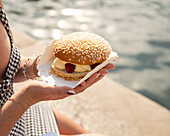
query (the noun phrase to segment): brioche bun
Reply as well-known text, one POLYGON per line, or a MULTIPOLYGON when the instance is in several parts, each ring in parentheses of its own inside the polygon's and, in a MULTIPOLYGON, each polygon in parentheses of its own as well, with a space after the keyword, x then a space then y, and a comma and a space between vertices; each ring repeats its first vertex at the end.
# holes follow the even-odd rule
MULTIPOLYGON (((112 50, 110 45, 108 41, 107 41, 103 38, 95 34, 86 32, 76 32, 64 36, 54 42, 53 43, 53 49, 55 56, 56 57, 61 60, 65 62, 70 63, 76 65, 76 64, 81 65, 88 65, 99 64, 103 62, 108 59, 110 55, 112 50)), ((88 72, 87 71, 83 72, 75 72, 69 73, 64 69, 60 69, 56 68, 52 60, 51 64, 53 72, 55 76, 63 77, 67 80, 79 80, 85 76, 88 72)))
POLYGON ((107 41, 103 38, 97 35, 92 33, 82 32, 76 32, 63 36, 61 39, 57 40, 56 41, 54 45, 54 50, 55 56, 64 61, 77 64, 90 65, 97 63, 101 63, 103 62, 110 56, 111 52, 111 48, 109 42, 107 41))

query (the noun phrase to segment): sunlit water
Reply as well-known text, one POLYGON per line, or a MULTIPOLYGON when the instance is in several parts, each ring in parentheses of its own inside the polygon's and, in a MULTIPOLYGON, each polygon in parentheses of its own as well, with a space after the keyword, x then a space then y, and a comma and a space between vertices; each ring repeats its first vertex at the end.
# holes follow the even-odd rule
POLYGON ((164 0, 157 1, 153 0, 109 0, 14 0, 6 1, 4 0, 7 13, 11 24, 17 28, 42 41, 48 46, 57 34, 66 34, 77 31, 86 31, 95 33, 104 37, 109 41, 114 51, 118 52, 120 56, 116 63, 117 69, 110 72, 109 77, 138 92, 154 100, 170 109, 170 35, 170 0, 164 0))

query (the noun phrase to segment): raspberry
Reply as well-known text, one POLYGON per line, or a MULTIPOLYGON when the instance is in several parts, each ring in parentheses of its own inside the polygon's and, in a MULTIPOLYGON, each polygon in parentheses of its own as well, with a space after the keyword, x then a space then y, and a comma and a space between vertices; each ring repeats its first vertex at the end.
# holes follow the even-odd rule
POLYGON ((66 71, 69 73, 73 73, 75 69, 75 65, 70 63, 66 63, 65 66, 66 71))
POLYGON ((99 65, 99 63, 98 63, 91 65, 91 69, 93 69, 99 65))

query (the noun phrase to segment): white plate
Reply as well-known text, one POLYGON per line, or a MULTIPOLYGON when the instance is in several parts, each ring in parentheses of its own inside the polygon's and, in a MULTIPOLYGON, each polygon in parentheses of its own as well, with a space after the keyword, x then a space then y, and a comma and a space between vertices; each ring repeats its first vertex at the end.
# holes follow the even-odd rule
POLYGON ((109 63, 116 59, 118 56, 118 54, 117 53, 112 51, 110 56, 108 60, 104 61, 103 63, 99 65, 94 69, 91 71, 83 78, 79 81, 67 81, 63 78, 61 77, 56 77, 51 73, 49 73, 49 71, 51 68, 51 60, 54 56, 53 50, 53 46, 54 42, 50 45, 52 46, 48 46, 45 50, 45 51, 42 56, 41 55, 40 61, 37 67, 38 71, 39 71, 38 74, 42 79, 43 80, 48 82, 49 84, 59 86, 66 86, 71 87, 73 88, 77 86, 90 77, 91 75, 99 70, 105 66, 109 63))

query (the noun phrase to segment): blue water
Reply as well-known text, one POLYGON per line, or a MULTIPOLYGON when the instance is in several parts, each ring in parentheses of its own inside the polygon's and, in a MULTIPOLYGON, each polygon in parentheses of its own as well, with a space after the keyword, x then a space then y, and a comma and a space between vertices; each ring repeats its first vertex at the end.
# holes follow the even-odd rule
POLYGON ((15 0, 5 1, 5 6, 11 25, 19 29, 24 31, 33 37, 44 42, 48 46, 57 34, 66 34, 77 31, 86 31, 95 33, 102 36, 109 41, 114 51, 118 52, 120 56, 116 62, 117 69, 110 72, 109 77, 138 92, 148 97, 166 107, 170 110, 170 35, 170 1, 168 0, 115 0, 15 0))

